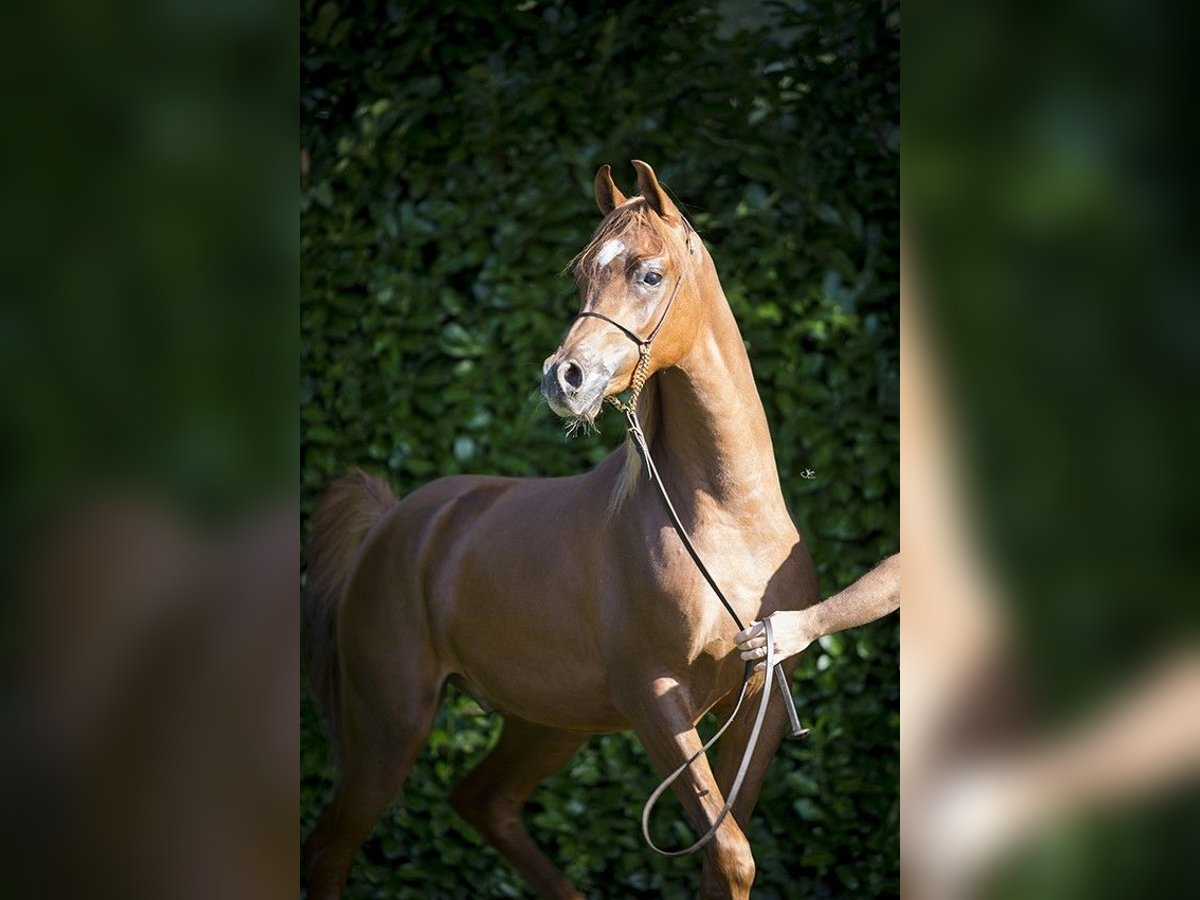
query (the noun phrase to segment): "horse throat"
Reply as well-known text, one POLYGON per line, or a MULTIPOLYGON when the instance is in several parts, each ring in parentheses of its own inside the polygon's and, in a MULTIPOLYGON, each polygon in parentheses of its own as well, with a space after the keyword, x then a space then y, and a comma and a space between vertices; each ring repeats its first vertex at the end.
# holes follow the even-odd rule
MULTIPOLYGON (((704 495, 723 510, 746 516, 781 514, 790 523, 782 496, 769 428, 743 340, 710 260, 698 276, 700 319, 695 337, 684 356, 675 365, 657 372, 647 381, 638 403, 638 417, 656 464, 672 497, 704 495)), ((625 460, 610 498, 609 513, 613 517, 647 478, 631 438, 627 436, 625 460)))
POLYGON ((657 420, 651 445, 670 461, 669 471, 686 487, 705 492, 724 507, 782 499, 770 432, 741 334, 720 288, 710 301, 712 309, 702 325, 690 350, 677 365, 658 374, 657 420))

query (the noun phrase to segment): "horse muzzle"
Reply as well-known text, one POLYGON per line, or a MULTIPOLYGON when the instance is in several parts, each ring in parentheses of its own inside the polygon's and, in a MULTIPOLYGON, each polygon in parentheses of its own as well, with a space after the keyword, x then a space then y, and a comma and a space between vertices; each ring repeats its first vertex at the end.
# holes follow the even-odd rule
POLYGON ((611 373, 600 366, 592 366, 571 357, 555 361, 552 356, 545 364, 541 387, 542 393, 552 411, 561 418, 594 418, 602 404, 605 390, 611 378, 611 373))

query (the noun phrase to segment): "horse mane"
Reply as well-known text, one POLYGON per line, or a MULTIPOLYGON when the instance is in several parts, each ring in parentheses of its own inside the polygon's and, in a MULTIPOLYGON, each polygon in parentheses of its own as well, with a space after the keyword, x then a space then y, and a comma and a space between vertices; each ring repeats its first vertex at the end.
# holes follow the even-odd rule
MULTIPOLYGON (((609 500, 607 512, 609 519, 615 517, 625 503, 632 495, 642 475, 643 464, 632 436, 627 434, 625 438, 625 457, 609 500)), ((651 444, 661 421, 661 406, 659 398, 658 378, 657 373, 648 379, 639 398, 637 408, 638 416, 648 446, 651 444)))
POLYGON ((615 208, 602 220, 588 243, 568 264, 567 269, 573 272, 577 281, 590 280, 598 274, 600 268, 597 263, 600 248, 611 240, 627 238, 635 231, 638 235, 637 249, 640 255, 649 256, 665 253, 674 256, 687 254, 686 235, 692 231, 690 224, 686 223, 683 235, 660 217, 643 197, 636 197, 615 208))

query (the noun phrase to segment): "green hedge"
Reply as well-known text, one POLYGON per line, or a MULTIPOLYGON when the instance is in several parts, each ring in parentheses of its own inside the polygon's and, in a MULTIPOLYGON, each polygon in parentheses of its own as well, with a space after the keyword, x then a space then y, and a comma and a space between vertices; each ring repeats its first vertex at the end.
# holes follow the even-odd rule
MULTIPOLYGON (((898 7, 850 2, 701 6, 688 2, 610 5, 558 2, 336 3, 306 2, 302 55, 302 134, 307 162, 302 202, 302 491, 306 512, 326 482, 356 465, 387 474, 400 493, 454 471, 548 476, 578 472, 600 460, 622 436, 616 416, 602 418, 600 434, 569 439, 538 397, 542 360, 555 348, 578 304, 564 266, 598 223, 590 186, 597 165, 608 161, 626 193, 637 190, 628 159, 646 158, 689 213, 711 250, 746 340, 771 426, 786 496, 815 556, 825 594, 842 587, 898 546, 898 7)), ((755 897, 879 896, 898 893, 898 632, 894 618, 826 642, 808 655, 793 685, 812 737, 781 750, 750 832, 759 868, 755 897)), ((522 896, 528 889, 448 808, 449 788, 486 752, 499 723, 452 693, 399 804, 368 839, 352 879, 349 897, 522 896)), ((534 837, 591 897, 688 897, 698 881, 699 860, 661 860, 641 845, 636 818, 656 779, 636 740, 616 735, 593 741, 534 795, 526 818, 534 837)), ((308 701, 303 706, 303 824, 306 832, 329 797, 334 773, 308 701)))

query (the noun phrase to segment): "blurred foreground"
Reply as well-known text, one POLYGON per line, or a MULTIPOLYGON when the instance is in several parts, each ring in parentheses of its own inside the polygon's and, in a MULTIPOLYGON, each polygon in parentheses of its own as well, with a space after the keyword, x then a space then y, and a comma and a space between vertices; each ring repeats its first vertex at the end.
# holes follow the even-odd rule
MULTIPOLYGON (((1027 633, 1042 626, 1021 623, 1020 602, 991 570, 977 545, 982 516, 968 502, 957 477, 962 466, 931 370, 929 346, 919 320, 924 304, 908 282, 904 298, 902 400, 906 413, 903 419, 902 520, 906 552, 901 633, 901 691, 902 878, 910 896, 957 900, 999 892, 998 896, 1126 896, 1133 886, 1157 875, 1173 894, 1194 863, 1190 856, 1176 856, 1196 834, 1200 805, 1180 803, 1200 785, 1200 643, 1185 631, 1163 636, 1157 646, 1136 649, 1144 656, 1131 676, 1094 679, 1102 684, 1079 710, 1053 714, 1055 686, 1040 687, 1035 673, 1055 668, 1055 660, 1033 660, 1027 647, 1038 640, 1027 633)), ((1088 631, 1088 619, 1113 614, 1110 608, 1073 609, 1079 625, 1060 638, 1069 643, 1088 631)))
POLYGON ((0 142, 0 446, 4 463, 0 489, 0 567, 4 596, 4 767, 0 772, 1 894, 20 897, 253 898, 293 896, 298 860, 298 531, 296 506, 296 260, 295 12, 272 4, 155 4, 139 7, 56 2, 5 9, 0 33, 4 134, 0 142))
POLYGON ((9 841, 23 867, 13 878, 34 897, 261 898, 287 895, 296 868, 299 682, 296 512, 287 505, 205 535, 168 506, 149 498, 116 491, 63 513, 34 556, 28 587, 28 665, 18 702, 22 730, 9 733, 20 777, 6 806, 20 831, 9 841))
POLYGON ((904 887, 911 896, 932 898, 1192 896, 1200 889, 1200 791, 1200 640, 1195 541, 1200 532, 1200 483, 1193 470, 1200 453, 1200 268, 1191 247, 1198 235, 1192 121, 1187 114, 1195 14, 1160 4, 1056 4, 1029 9, 970 3, 925 3, 906 32, 904 165, 905 229, 902 353, 902 526, 905 561, 902 628, 902 834, 904 887))

